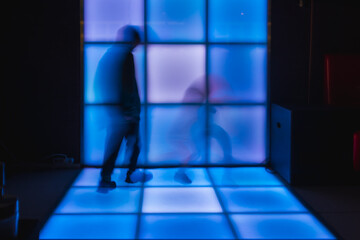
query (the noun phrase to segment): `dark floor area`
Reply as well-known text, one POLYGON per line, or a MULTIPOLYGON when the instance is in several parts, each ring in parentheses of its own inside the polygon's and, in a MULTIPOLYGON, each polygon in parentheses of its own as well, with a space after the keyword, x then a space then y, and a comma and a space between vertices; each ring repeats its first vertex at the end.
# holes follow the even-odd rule
POLYGON ((326 223, 329 228, 335 230, 344 240, 356 240, 360 239, 360 186, 305 186, 301 187, 292 187, 293 191, 313 209, 315 214, 326 223))
MULTIPOLYGON (((19 239, 31 240, 36 239, 41 228, 54 209, 59 203, 71 184, 79 173, 80 169, 24 169, 8 176, 7 183, 6 194, 17 195, 20 201, 20 212, 19 239)), ((305 186, 301 187, 292 187, 293 192, 299 196, 314 212, 329 227, 337 233, 342 239, 351 240, 355 240, 360 239, 359 222, 360 224, 360 186, 305 186)))
POLYGON ((38 238, 39 231, 50 215, 70 186, 80 171, 80 169, 46 169, 28 168, 15 171, 13 170, 8 176, 6 180, 6 185, 5 194, 18 196, 19 202, 20 218, 19 225, 19 239, 24 240, 33 240, 38 238))

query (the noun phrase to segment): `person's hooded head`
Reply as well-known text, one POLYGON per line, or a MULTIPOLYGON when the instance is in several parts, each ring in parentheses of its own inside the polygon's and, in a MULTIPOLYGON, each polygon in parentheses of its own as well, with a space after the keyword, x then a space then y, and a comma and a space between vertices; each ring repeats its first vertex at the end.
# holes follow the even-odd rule
POLYGON ((126 43, 130 44, 132 48, 135 48, 140 42, 141 41, 140 34, 137 28, 133 26, 129 25, 126 25, 118 30, 117 33, 116 41, 126 42, 126 43))

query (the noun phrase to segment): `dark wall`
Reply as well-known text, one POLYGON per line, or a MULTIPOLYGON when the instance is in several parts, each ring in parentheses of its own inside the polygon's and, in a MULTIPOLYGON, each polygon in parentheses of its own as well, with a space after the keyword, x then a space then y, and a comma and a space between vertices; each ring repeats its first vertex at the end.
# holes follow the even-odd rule
POLYGON ((271 35, 270 46, 270 79, 271 101, 277 103, 301 103, 306 102, 307 94, 308 61, 309 57, 309 19, 310 13, 309 6, 299 7, 299 2, 295 0, 274 0, 270 1, 271 13, 270 17, 271 25, 270 33, 271 35))
MULTIPOLYGON (((81 106, 80 55, 80 2, 71 0, 55 1, 40 0, 42 1, 26 1, 22 2, 10 1, 10 5, 7 9, 6 40, 3 51, 5 52, 6 62, 4 76, 7 76, 1 80, 1 142, 15 158, 21 161, 40 161, 45 156, 56 153, 62 153, 79 160, 80 152, 80 114, 81 106)), ((2 148, 2 156, 9 158, 5 152, 2 148)))
POLYGON ((273 0, 270 2, 271 8, 271 36, 270 75, 271 99, 273 103, 298 103, 307 104, 309 99, 311 104, 323 104, 324 54, 360 54, 360 33, 357 29, 360 24, 360 9, 358 1, 344 0, 303 0, 303 7, 300 7, 300 0, 273 0), (310 57, 310 39, 312 45, 310 57), (314 11, 311 15, 311 7, 314 11), (310 85, 310 91, 307 90, 310 85))
POLYGON ((314 3, 313 26, 313 56, 311 76, 311 83, 312 83, 310 95, 312 102, 319 103, 323 101, 324 97, 323 93, 324 65, 324 54, 360 54, 360 31, 358 30, 360 25, 360 4, 358 1, 344 0, 340 1, 330 0, 315 0, 314 3))

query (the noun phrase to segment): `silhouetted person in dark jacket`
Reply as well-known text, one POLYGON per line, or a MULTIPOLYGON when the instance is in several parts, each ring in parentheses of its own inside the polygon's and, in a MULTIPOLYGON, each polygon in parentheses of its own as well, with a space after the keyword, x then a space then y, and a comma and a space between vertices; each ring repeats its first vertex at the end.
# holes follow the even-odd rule
POLYGON ((110 116, 110 123, 108 127, 106 141, 103 167, 101 173, 101 180, 99 186, 104 187, 115 188, 116 184, 111 177, 120 148, 123 139, 126 138, 126 158, 130 160, 130 166, 125 181, 128 183, 134 183, 129 176, 135 171, 140 150, 139 127, 141 105, 138 90, 135 74, 134 58, 132 52, 135 47, 140 43, 140 36, 137 30, 131 26, 126 26, 118 31, 117 40, 122 40, 126 44, 113 44, 104 55, 99 63, 96 74, 95 81, 99 83, 99 87, 95 89, 99 94, 102 100, 106 103, 112 103, 116 104, 107 111, 110 116))

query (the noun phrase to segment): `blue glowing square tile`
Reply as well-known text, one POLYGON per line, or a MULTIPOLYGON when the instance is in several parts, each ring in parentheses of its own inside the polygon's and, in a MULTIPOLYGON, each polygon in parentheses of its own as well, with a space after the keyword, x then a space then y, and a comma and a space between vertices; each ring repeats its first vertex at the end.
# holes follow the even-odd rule
POLYGON ((315 217, 310 214, 249 214, 251 215, 243 214, 234 214, 230 216, 235 226, 235 228, 240 238, 249 239, 336 239, 315 217))
MULTIPOLYGON (((99 185, 101 168, 84 168, 80 173, 75 181, 74 180, 73 186, 78 187, 96 187, 99 185)), ((126 174, 128 170, 127 168, 115 168, 113 173, 111 177, 113 181, 116 181, 117 186, 141 186, 140 182, 132 184, 127 183, 125 182, 126 176, 126 174)))
POLYGON ((128 187, 126 188, 117 188, 112 190, 105 193, 99 192, 97 188, 71 188, 66 195, 55 211, 55 213, 98 213, 134 213, 138 211, 139 204, 140 198, 141 188, 132 188, 128 187))
POLYGON ((171 42, 175 41, 179 42, 186 41, 205 41, 205 1, 201 0, 186 0, 178 1, 156 0, 149 0, 147 10, 147 24, 148 40, 152 42, 171 41, 171 42))
POLYGON ((211 113, 209 126, 211 138, 210 157, 210 164, 261 164, 266 158, 266 106, 216 106, 211 113))
POLYGON ((150 181, 145 183, 145 186, 211 186, 211 183, 206 171, 204 168, 188 168, 184 169, 180 168, 166 168, 164 169, 155 169, 149 170, 153 175, 153 179, 150 181), (191 183, 187 181, 186 176, 191 180, 191 183))
MULTIPOLYGON (((121 113, 117 106, 92 105, 84 107, 84 164, 91 166, 102 166, 104 159, 104 154, 107 146, 113 146, 107 142, 107 137, 109 133, 116 133, 122 125, 117 125, 122 119, 121 113)), ((130 163, 128 159, 125 160, 125 141, 122 141, 122 144, 118 154, 116 162, 116 166, 126 166, 130 163)), ((144 110, 140 115, 140 134, 141 142, 143 142, 144 132, 144 117, 143 119, 144 110)), ((144 152, 146 151, 141 151, 138 160, 138 164, 141 164, 144 159, 144 152)))
POLYGON ((142 209, 143 213, 218 213, 222 212, 222 210, 215 193, 214 189, 209 187, 187 188, 178 187, 170 188, 163 187, 161 188, 150 187, 144 189, 144 194, 143 207, 142 209))
POLYGON ((199 45, 188 44, 184 45, 173 45, 149 44, 147 50, 147 55, 148 59, 147 63, 148 75, 148 101, 152 103, 180 103, 184 102, 197 103, 201 103, 205 101, 204 97, 205 91, 205 45, 199 45))
POLYGON ((226 168, 213 167, 208 169, 214 181, 216 186, 279 186, 283 185, 279 179, 275 175, 271 173, 266 171, 264 167, 254 167, 226 168))
POLYGON ((209 0, 209 40, 212 42, 267 42, 267 0, 253 0, 249 1, 241 0, 209 0))
POLYGON ((176 215, 171 214, 161 215, 155 215, 147 214, 142 216, 140 230, 140 239, 235 239, 224 215, 220 214, 204 214, 198 215, 194 214, 176 215))
POLYGON ((42 230, 41 230, 39 239, 135 239, 135 234, 137 219, 137 215, 127 215, 122 215, 52 215, 42 230))
POLYGON ((221 194, 222 200, 225 206, 226 211, 231 212, 307 212, 307 210, 286 188, 282 187, 234 187, 232 188, 218 188, 221 194))
POLYGON ((115 41, 117 32, 123 26, 131 24, 132 25, 143 26, 144 22, 144 11, 143 0, 84 0, 84 35, 85 41, 106 41, 110 42, 115 41))
POLYGON ((209 101, 216 103, 265 103, 267 98, 267 68, 267 47, 262 45, 214 45, 210 47, 209 70, 209 101))
POLYGON ((201 113, 201 106, 157 106, 148 108, 148 145, 148 164, 151 165, 161 166, 168 165, 184 165, 185 163, 194 164, 203 164, 205 160, 205 135, 203 130, 205 129, 205 114, 201 113))
MULTIPOLYGON (((103 78, 100 71, 107 72, 105 76, 109 76, 107 67, 111 66, 111 64, 103 64, 107 62, 100 63, 106 53, 111 52, 112 46, 123 46, 120 44, 113 45, 111 44, 84 44, 84 101, 86 104, 115 103, 120 103, 120 94, 118 82, 103 78)), ((141 101, 144 101, 145 82, 144 73, 144 45, 140 45, 133 50, 136 78, 138 86, 139 94, 141 101)))

